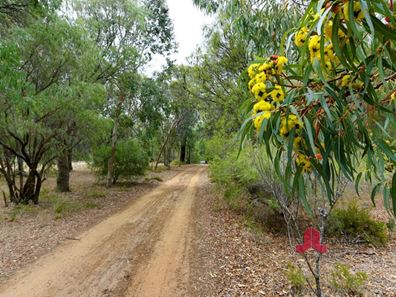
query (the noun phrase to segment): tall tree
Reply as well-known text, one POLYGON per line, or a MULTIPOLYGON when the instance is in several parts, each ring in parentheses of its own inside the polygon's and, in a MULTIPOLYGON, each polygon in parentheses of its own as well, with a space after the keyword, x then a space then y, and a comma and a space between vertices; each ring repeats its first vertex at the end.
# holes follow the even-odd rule
POLYGON ((106 86, 109 100, 108 104, 110 112, 108 113, 113 119, 113 126, 111 139, 112 153, 109 159, 107 185, 111 186, 113 179, 113 172, 116 146, 118 137, 118 130, 119 120, 125 106, 126 99, 133 96, 136 89, 136 83, 130 78, 135 76, 139 69, 149 61, 153 54, 159 53, 167 56, 174 48, 172 24, 168 15, 168 10, 164 1, 146 0, 142 1, 114 0, 109 1, 102 0, 98 1, 77 1, 76 6, 79 18, 85 21, 86 26, 102 51, 102 61, 96 65, 96 70, 92 75, 92 79, 102 81, 106 86))
POLYGON ((15 203, 27 203, 31 201, 38 203, 42 183, 45 179, 45 172, 58 155, 61 144, 58 140, 59 135, 67 133, 68 119, 61 116, 64 109, 68 109, 76 104, 75 90, 70 87, 71 74, 76 67, 84 65, 86 51, 84 35, 82 31, 72 26, 55 15, 49 15, 44 19, 38 19, 26 28, 17 28, 7 38, 1 42, 0 53, 2 60, 0 88, 0 122, 0 171, 6 179, 11 199, 15 203), (27 176, 25 180, 24 165, 28 167, 27 176))

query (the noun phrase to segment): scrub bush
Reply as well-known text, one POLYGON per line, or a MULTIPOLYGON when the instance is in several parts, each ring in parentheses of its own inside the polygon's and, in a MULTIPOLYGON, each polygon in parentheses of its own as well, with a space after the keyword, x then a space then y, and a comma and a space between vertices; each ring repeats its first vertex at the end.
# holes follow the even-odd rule
MULTIPOLYGON (((130 178, 143 175, 149 163, 149 159, 148 154, 144 151, 139 143, 135 140, 129 139, 131 140, 120 141, 117 145, 115 162, 113 183, 116 183, 119 178, 130 178)), ((108 163, 111 153, 111 147, 107 145, 98 147, 93 153, 93 158, 91 165, 97 175, 100 177, 106 176, 108 169, 108 163)))

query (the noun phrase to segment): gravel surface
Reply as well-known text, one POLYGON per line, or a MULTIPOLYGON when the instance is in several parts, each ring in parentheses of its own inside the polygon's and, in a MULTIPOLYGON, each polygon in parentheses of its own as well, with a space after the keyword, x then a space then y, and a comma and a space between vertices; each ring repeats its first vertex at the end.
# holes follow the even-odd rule
POLYGON ((51 177, 44 185, 42 203, 37 206, 24 206, 21 211, 12 206, 5 208, 0 206, 0 281, 6 280, 17 270, 34 261, 42 255, 47 253, 66 240, 78 240, 78 235, 98 222, 120 210, 143 194, 157 187, 162 180, 166 180, 181 172, 183 168, 178 168, 155 173, 150 171, 146 176, 133 183, 124 183, 107 190, 102 184, 98 184, 95 178, 86 167, 79 164, 71 174, 71 180, 72 192, 64 194, 55 193, 53 190, 55 186, 55 178, 51 177))

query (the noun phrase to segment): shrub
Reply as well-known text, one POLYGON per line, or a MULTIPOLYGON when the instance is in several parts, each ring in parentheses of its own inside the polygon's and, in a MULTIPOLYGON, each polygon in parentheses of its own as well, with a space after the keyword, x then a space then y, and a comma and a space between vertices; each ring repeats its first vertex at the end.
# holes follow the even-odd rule
POLYGON ((53 202, 53 209, 55 213, 56 218, 60 218, 64 215, 70 214, 76 211, 79 211, 82 207, 81 203, 77 201, 74 201, 60 197, 54 201, 53 202))
POLYGON ((101 198, 107 197, 106 196, 106 192, 102 189, 94 187, 92 188, 90 188, 84 193, 86 197, 94 199, 101 198))
POLYGON ((205 160, 210 161, 211 161, 216 158, 222 158, 226 156, 231 150, 232 152, 232 147, 233 145, 231 140, 229 139, 225 139, 227 138, 222 135, 216 135, 211 138, 212 139, 206 140, 206 141, 204 145, 205 147, 205 152, 204 156, 205 160))
POLYGON ((348 294, 346 295, 360 296, 363 294, 362 289, 363 291, 363 286, 366 282, 368 277, 365 272, 360 272, 352 273, 347 265, 339 263, 337 263, 333 272, 332 270, 330 283, 332 288, 341 293, 348 294))
POLYGON ((258 165, 257 155, 259 154, 263 158, 259 150, 247 142, 243 150, 239 153, 239 145, 229 140, 222 138, 215 137, 207 143, 214 143, 210 151, 206 151, 210 154, 209 161, 210 179, 222 189, 226 203, 234 211, 241 212, 245 214, 248 220, 252 220, 256 223, 266 227, 266 229, 273 231, 281 231, 284 227, 283 222, 280 218, 281 212, 280 207, 274 196, 274 190, 281 187, 279 180, 274 177, 273 168, 268 165, 265 159, 260 159, 261 165, 269 167, 265 175, 261 172, 262 168, 258 165))
POLYGON ((289 263, 285 274, 288 281, 289 281, 293 295, 296 295, 301 294, 306 284, 306 278, 302 270, 294 265, 290 263, 289 263))
POLYGON ((389 218, 389 219, 386 225, 387 225, 388 230, 391 232, 395 231, 396 227, 396 222, 393 218, 389 218))
POLYGON ((210 179, 224 190, 224 198, 229 206, 234 210, 241 210, 245 208, 249 202, 249 186, 258 181, 258 173, 252 164, 251 151, 247 150, 242 151, 238 158, 238 149, 234 148, 224 155, 222 156, 218 155, 214 155, 212 159, 209 163, 210 179))
POLYGON ((246 187, 249 185, 258 181, 259 177, 257 170, 254 168, 253 163, 252 157, 251 150, 247 149, 241 152, 241 153, 238 157, 238 149, 234 148, 228 153, 223 156, 214 156, 212 160, 209 165, 211 179, 215 182, 222 185, 228 186, 232 184, 238 185, 242 187, 246 187))
POLYGON ((175 160, 171 161, 170 165, 174 167, 179 167, 184 164, 184 163, 179 160, 175 160))
POLYGON ((38 210, 37 206, 29 204, 17 204, 19 205, 15 205, 10 212, 8 217, 7 218, 8 221, 12 222, 16 221, 22 216, 27 213, 33 214, 37 212, 38 210))
MULTIPOLYGON (((149 157, 136 140, 126 140, 118 142, 116 149, 116 155, 114 167, 114 183, 120 178, 131 178, 131 177, 143 175, 149 163, 149 157)), ((93 153, 93 158, 91 165, 95 172, 102 177, 106 176, 108 169, 108 163, 111 153, 111 146, 99 146, 93 153)))
POLYGON ((346 237, 348 241, 354 242, 358 241, 362 241, 376 245, 383 245, 388 241, 389 237, 387 227, 385 223, 372 218, 368 210, 358 206, 357 200, 352 200, 345 209, 335 209, 331 214, 327 226, 327 234, 333 236, 342 236, 346 237))

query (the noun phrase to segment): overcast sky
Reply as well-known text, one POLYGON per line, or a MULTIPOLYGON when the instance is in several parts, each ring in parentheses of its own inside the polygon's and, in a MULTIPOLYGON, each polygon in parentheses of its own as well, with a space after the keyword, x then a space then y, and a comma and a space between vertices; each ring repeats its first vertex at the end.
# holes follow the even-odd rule
MULTIPOLYGON (((176 41, 178 45, 178 52, 174 58, 177 64, 186 64, 186 58, 192 54, 198 45, 202 43, 203 39, 203 35, 202 28, 211 22, 211 17, 205 15, 197 8, 193 5, 192 0, 167 0, 170 16, 173 22, 176 41)), ((148 73, 152 73, 153 71, 160 70, 164 60, 159 57, 155 57, 146 70, 148 73)))

